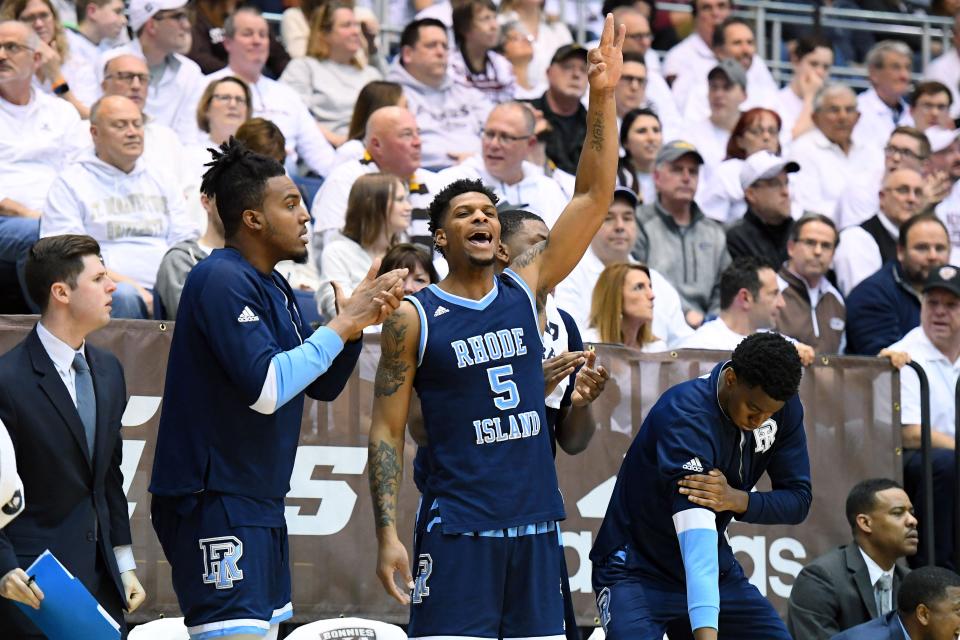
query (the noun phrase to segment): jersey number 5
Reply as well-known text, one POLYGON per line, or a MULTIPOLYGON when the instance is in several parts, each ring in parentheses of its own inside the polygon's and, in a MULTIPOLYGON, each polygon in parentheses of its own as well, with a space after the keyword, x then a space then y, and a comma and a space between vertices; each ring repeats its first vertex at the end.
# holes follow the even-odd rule
POLYGON ((497 409, 504 411, 516 408, 520 402, 519 392, 515 382, 508 378, 513 375, 513 370, 512 365, 504 365, 487 369, 488 378, 492 392, 498 396, 494 398, 494 403, 497 409))

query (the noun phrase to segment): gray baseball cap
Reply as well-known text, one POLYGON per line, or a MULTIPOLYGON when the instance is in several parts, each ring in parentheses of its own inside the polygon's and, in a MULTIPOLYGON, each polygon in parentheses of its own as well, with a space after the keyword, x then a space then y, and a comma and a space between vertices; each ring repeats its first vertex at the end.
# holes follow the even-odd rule
POLYGON ((664 162, 673 162, 686 155, 692 155, 697 161, 699 165, 704 163, 703 158, 694 145, 684 140, 674 140, 662 146, 658 152, 655 159, 655 165, 659 165, 664 162))
POLYGON ((746 92, 747 86, 747 77, 745 71, 738 61, 730 58, 721 61, 708 73, 708 80, 712 78, 717 74, 722 74, 726 76, 730 82, 740 85, 746 92))

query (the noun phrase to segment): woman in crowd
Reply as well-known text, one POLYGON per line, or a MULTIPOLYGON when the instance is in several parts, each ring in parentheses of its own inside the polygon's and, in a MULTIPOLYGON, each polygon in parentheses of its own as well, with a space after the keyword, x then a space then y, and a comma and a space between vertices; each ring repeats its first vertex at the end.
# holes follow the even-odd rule
POLYGON ((406 268, 409 272, 404 281, 403 291, 404 295, 411 295, 432 284, 438 283, 440 279, 432 262, 430 253, 422 246, 409 243, 400 243, 392 247, 383 258, 377 276, 382 275, 394 269, 406 268))
POLYGON ((606 267, 597 280, 592 297, 590 316, 590 326, 582 335, 584 342, 597 342, 619 344, 646 352, 658 352, 667 350, 666 343, 653 335, 652 330, 654 296, 648 267, 642 264, 615 263, 606 267))
POLYGON ((251 93, 248 85, 242 80, 234 76, 229 76, 209 82, 201 97, 197 107, 197 124, 200 131, 207 135, 205 139, 186 148, 188 160, 193 168, 189 174, 191 179, 184 189, 188 196, 188 209, 202 230, 207 223, 207 208, 202 201, 204 197, 199 192, 199 186, 206 169, 205 164, 211 161, 210 148, 217 148, 235 134, 240 126, 250 118, 251 93))
POLYGON ((663 139, 660 119, 654 111, 646 108, 632 109, 624 115, 620 131, 620 140, 624 153, 619 162, 617 177, 617 184, 629 188, 639 195, 641 204, 653 203, 657 197, 653 179, 653 173, 656 156, 663 143, 663 139))
POLYGON ((545 92, 547 85, 546 76, 531 79, 529 68, 534 55, 533 38, 519 20, 513 20, 503 24, 500 28, 498 51, 509 61, 512 67, 516 86, 514 93, 515 99, 533 99, 538 98, 545 92))
POLYGON ((454 7, 452 14, 453 29, 456 46, 450 53, 449 64, 449 75, 459 84, 479 90, 494 104, 513 100, 516 88, 516 81, 511 63, 502 55, 493 50, 498 45, 499 31, 495 4, 490 0, 463 0, 454 7))
POLYGON ((365 150, 363 140, 366 132, 365 128, 370 115, 379 108, 387 106, 398 106, 406 108, 407 102, 401 86, 394 82, 378 80, 369 83, 362 88, 356 100, 347 133, 347 141, 336 149, 336 164, 363 158, 365 150))
POLYGON ((782 119, 781 143, 785 146, 795 139, 813 128, 812 116, 814 95, 828 78, 830 69, 834 61, 834 55, 830 42, 821 37, 809 35, 797 39, 790 56, 793 67, 793 76, 789 84, 784 87, 777 93, 775 109, 782 119))
POLYGON ((357 179, 350 191, 345 218, 344 228, 325 245, 320 259, 322 284, 318 291, 317 300, 320 312, 328 318, 336 315, 334 290, 329 282, 336 282, 346 296, 360 283, 375 260, 383 257, 392 245, 400 239, 410 225, 412 209, 405 186, 399 179, 392 175, 376 173, 364 175, 357 179))
POLYGON ((98 85, 95 71, 79 59, 70 56, 67 38, 56 9, 50 0, 7 0, 0 7, 0 20, 18 20, 33 29, 41 41, 37 50, 41 57, 41 63, 35 74, 36 83, 43 91, 59 96, 75 107, 83 120, 89 117, 89 108, 98 95, 98 85))
MULTIPOLYGON (((544 81, 547 68, 554 54, 559 47, 574 42, 569 28, 561 21, 548 17, 543 8, 543 0, 503 0, 500 4, 500 23, 505 24, 512 21, 519 21, 523 26, 526 33, 532 37, 533 55, 528 67, 524 86, 533 87, 544 81)), ((515 67, 515 74, 519 73, 515 67)))
POLYGON ((746 211, 747 206, 740 180, 740 175, 745 159, 757 151, 764 150, 780 155, 781 149, 779 139, 781 128, 781 117, 774 111, 759 107, 748 110, 741 115, 728 141, 726 159, 719 164, 708 181, 702 181, 697 201, 705 215, 724 224, 731 223, 741 218, 746 211))
POLYGON ((330 2, 321 5, 314 11, 311 20, 310 42, 305 56, 291 61, 280 80, 293 88, 308 107, 328 141, 338 147, 347 140, 348 127, 355 102, 362 88, 368 83, 382 78, 381 73, 375 68, 366 64, 360 53, 362 49, 360 26, 355 17, 351 2, 330 2))

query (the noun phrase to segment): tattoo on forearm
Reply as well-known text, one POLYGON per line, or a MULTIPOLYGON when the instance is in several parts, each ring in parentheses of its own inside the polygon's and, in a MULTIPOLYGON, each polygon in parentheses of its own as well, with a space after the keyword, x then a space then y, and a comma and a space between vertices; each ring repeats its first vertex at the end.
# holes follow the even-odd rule
POLYGON ((376 397, 391 396, 405 383, 409 365, 402 360, 405 337, 407 327, 400 322, 396 314, 391 314, 383 324, 381 339, 381 357, 376 374, 374 391, 376 397))
POLYGON ((590 144, 592 149, 597 152, 601 151, 604 138, 604 122, 602 114, 598 113, 594 115, 594 119, 591 128, 591 137, 590 144))
POLYGON ((381 528, 394 525, 396 520, 396 506, 402 472, 397 449, 381 439, 377 444, 372 443, 368 444, 369 481, 374 511, 376 528, 381 528))

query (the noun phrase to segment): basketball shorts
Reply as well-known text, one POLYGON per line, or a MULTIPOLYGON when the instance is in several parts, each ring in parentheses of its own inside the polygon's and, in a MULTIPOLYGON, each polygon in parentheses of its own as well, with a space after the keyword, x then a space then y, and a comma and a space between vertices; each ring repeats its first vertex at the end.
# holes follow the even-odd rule
POLYGON ((267 634, 271 625, 290 618, 292 614, 288 540, 281 502, 279 511, 268 501, 209 493, 178 497, 153 496, 151 512, 153 525, 171 569, 173 586, 192 640, 204 640, 230 634, 267 634))

